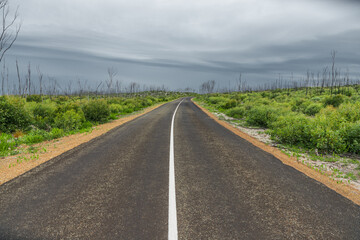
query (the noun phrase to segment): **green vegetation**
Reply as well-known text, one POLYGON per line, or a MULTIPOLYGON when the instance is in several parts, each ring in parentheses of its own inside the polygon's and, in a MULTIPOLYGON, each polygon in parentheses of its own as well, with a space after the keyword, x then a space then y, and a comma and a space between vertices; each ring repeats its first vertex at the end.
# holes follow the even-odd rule
POLYGON ((258 92, 250 92, 216 93, 199 95, 196 100, 205 103, 210 109, 214 109, 227 115, 240 120, 247 126, 266 128, 271 137, 279 143, 290 146, 294 146, 311 151, 315 150, 322 154, 341 154, 345 153, 360 154, 360 102, 359 85, 352 86, 344 86, 336 90, 328 88, 281 89, 258 92))
POLYGON ((63 136, 80 132, 92 131, 92 127, 134 112, 156 104, 173 100, 186 95, 181 93, 171 93, 159 91, 160 92, 146 92, 135 94, 129 94, 118 97, 105 96, 101 98, 99 96, 89 97, 47 96, 31 95, 24 98, 16 96, 0 96, 0 157, 15 154, 18 146, 22 144, 30 145, 44 141, 59 138, 63 136))

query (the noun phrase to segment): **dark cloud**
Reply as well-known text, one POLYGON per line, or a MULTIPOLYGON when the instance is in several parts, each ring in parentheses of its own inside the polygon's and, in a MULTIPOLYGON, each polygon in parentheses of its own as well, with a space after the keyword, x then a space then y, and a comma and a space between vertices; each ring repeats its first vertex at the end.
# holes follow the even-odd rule
POLYGON ((185 1, 117 1, 113 0, 93 1, 77 0, 50 1, 32 0, 25 1, 13 0, 19 3, 23 25, 20 37, 7 57, 7 61, 13 68, 16 57, 24 66, 30 61, 34 65, 40 65, 43 71, 62 80, 67 81, 79 77, 94 82, 106 79, 106 67, 116 67, 124 84, 133 81, 149 85, 166 85, 174 89, 188 86, 197 88, 202 81, 213 79, 224 85, 235 79, 238 73, 242 72, 249 82, 255 84, 276 79, 279 73, 285 74, 293 72, 297 76, 304 74, 308 70, 317 71, 330 63, 330 50, 337 50, 337 65, 343 69, 348 68, 354 76, 358 76, 360 69, 358 61, 360 53, 358 39, 360 39, 360 9, 357 5, 359 1, 325 1, 321 0, 287 1, 282 0, 256 1, 213 0, 185 1))

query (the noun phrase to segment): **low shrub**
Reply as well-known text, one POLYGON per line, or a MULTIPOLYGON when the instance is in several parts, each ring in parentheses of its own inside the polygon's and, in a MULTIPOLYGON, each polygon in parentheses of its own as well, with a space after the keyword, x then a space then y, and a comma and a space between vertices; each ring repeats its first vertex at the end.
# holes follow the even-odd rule
POLYGON ((354 153, 360 154, 360 120, 359 122, 353 123, 348 124, 348 125, 345 131, 344 132, 344 136, 346 143, 349 152, 354 153))
POLYGON ((225 113, 228 115, 228 116, 239 119, 243 118, 245 114, 245 108, 243 107, 235 107, 230 109, 225 113))
POLYGON ((273 138, 275 138, 282 143, 293 145, 309 146, 311 136, 310 135, 309 130, 310 120, 301 114, 299 115, 292 114, 290 115, 282 116, 278 118, 276 122, 273 123, 273 130, 269 132, 273 138))
POLYGON ((65 134, 64 130, 62 129, 57 128, 53 128, 50 132, 50 138, 52 139, 56 139, 64 136, 65 134))
POLYGON ((51 139, 50 133, 44 130, 38 129, 30 131, 27 135, 24 135, 21 139, 21 141, 27 144, 32 145, 30 144, 35 144, 41 142, 45 140, 47 140, 51 139))
POLYGON ((340 95, 331 96, 327 96, 324 100, 324 104, 325 106, 332 105, 333 107, 337 107, 344 102, 344 98, 343 96, 339 94, 340 95))
POLYGON ((0 132, 9 133, 11 133, 17 130, 22 130, 27 131, 31 123, 31 118, 29 113, 24 109, 24 105, 20 102, 11 103, 5 98, 1 98, 0 101, 0 132))
POLYGON ((127 105, 123 107, 122 113, 131 113, 135 111, 135 105, 133 104, 127 104, 127 105))
POLYGON ((118 104, 110 104, 109 107, 110 112, 116 114, 120 113, 124 110, 123 109, 122 105, 118 104))
POLYGON ((259 106, 255 106, 249 110, 246 114, 246 121, 249 125, 268 128, 269 127, 270 127, 273 122, 275 122, 276 118, 280 116, 283 112, 281 110, 275 107, 261 105, 259 106))
POLYGON ((354 103, 347 103, 341 104, 337 110, 339 114, 340 115, 344 117, 348 122, 355 122, 360 120, 360 103, 358 102, 354 103))
POLYGON ((221 102, 225 102, 227 99, 223 97, 209 97, 207 101, 211 104, 214 104, 215 105, 221 102))
POLYGON ((49 103, 41 103, 43 104, 38 104, 33 108, 34 124, 37 128, 45 130, 50 130, 52 125, 54 121, 56 109, 56 105, 49 103))
POLYGON ((74 110, 70 110, 64 113, 60 113, 55 119, 54 122, 54 126, 58 128, 62 129, 65 131, 79 130, 82 125, 82 124, 85 120, 84 116, 82 114, 78 113, 74 110))
POLYGON ((52 104, 48 104, 42 103, 43 104, 38 104, 34 107, 33 112, 34 117, 39 116, 43 118, 53 118, 53 116, 56 110, 56 105, 52 104))
POLYGON ((332 107, 328 107, 321 110, 319 114, 316 115, 309 125, 310 132, 311 136, 310 142, 310 146, 324 152, 336 152, 338 153, 346 151, 347 147, 342 133, 347 123, 344 123, 344 119, 339 116, 336 110, 332 107))
POLYGON ((318 103, 313 103, 309 105, 308 105, 304 111, 305 114, 311 116, 313 116, 319 112, 320 112, 320 111, 323 107, 323 105, 318 103))
POLYGON ((29 102, 35 102, 39 103, 43 100, 42 99, 41 95, 29 95, 28 97, 27 95, 26 101, 29 102))
POLYGON ((223 109, 228 109, 236 107, 237 102, 235 101, 237 100, 231 99, 233 100, 229 100, 222 102, 219 103, 219 107, 223 109))
POLYGON ((82 129, 88 129, 92 127, 93 125, 91 122, 87 121, 86 121, 82 123, 81 128, 82 129))
POLYGON ((106 102, 107 101, 101 100, 92 100, 85 104, 82 109, 84 109, 83 110, 86 120, 93 122, 101 122, 99 123, 105 122, 107 121, 110 115, 110 111, 109 107, 106 102))

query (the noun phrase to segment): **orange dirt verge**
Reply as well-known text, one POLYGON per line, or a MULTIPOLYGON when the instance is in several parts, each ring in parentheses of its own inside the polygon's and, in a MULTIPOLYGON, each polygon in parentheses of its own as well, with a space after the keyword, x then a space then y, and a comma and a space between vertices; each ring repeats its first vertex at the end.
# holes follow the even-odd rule
POLYGON ((322 183, 328 187, 333 190, 357 204, 360 205, 360 191, 348 185, 343 184, 339 184, 325 175, 323 175, 316 171, 297 161, 295 157, 290 157, 285 154, 278 149, 267 145, 265 143, 261 142, 231 125, 225 121, 219 119, 209 111, 193 101, 196 106, 197 106, 210 117, 218 123, 242 138, 246 140, 255 146, 271 154, 280 160, 285 164, 290 166, 310 177, 322 183))
MULTIPOLYGON (((0 185, 24 173, 49 160, 57 156, 97 137, 102 135, 112 129, 132 120, 153 110, 166 103, 147 108, 141 111, 128 116, 123 117, 105 124, 99 125, 93 128, 92 132, 74 134, 57 139, 37 144, 32 146, 38 149, 38 153, 26 153, 0 158, 0 185)), ((26 146, 22 146, 23 149, 29 148, 26 146)))

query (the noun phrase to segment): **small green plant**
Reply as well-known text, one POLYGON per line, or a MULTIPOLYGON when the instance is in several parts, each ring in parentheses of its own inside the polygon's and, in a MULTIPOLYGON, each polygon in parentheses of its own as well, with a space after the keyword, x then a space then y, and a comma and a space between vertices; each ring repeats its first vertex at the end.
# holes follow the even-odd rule
POLYGON ((352 173, 351 172, 347 173, 344 177, 344 178, 348 178, 354 181, 357 179, 355 175, 352 173))

